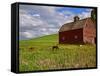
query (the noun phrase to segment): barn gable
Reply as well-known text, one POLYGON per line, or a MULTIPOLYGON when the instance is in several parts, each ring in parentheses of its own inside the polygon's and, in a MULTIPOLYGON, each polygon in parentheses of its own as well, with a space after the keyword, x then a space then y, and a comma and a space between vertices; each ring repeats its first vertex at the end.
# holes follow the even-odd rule
POLYGON ((85 24, 84 28, 83 29, 83 37, 84 43, 90 43, 95 44, 96 42, 96 25, 93 20, 88 19, 86 23, 85 24))

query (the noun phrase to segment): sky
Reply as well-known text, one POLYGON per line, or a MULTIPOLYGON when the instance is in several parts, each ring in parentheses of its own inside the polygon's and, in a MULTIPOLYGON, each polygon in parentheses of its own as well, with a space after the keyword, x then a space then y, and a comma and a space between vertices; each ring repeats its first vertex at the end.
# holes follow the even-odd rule
POLYGON ((19 39, 21 40, 25 40, 34 38, 44 36, 44 35, 48 35, 58 33, 58 32, 62 25, 66 23, 73 22, 73 17, 75 16, 79 16, 81 20, 82 19, 92 16, 91 15, 91 10, 93 9, 87 8, 77 8, 73 7, 75 8, 69 7, 60 7, 56 6, 58 7, 52 6, 45 6, 29 5, 19 5, 19 39))

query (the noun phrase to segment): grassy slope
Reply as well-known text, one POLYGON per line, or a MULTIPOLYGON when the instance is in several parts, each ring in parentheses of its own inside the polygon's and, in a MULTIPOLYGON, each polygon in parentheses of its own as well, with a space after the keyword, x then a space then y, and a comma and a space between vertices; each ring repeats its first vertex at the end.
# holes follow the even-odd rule
POLYGON ((59 50, 52 51, 52 46, 58 44, 58 35, 54 34, 55 35, 49 35, 33 39, 29 40, 24 40, 20 41, 20 58, 19 56, 20 60, 20 71, 28 71, 41 70, 58 69, 62 69, 67 68, 65 69, 72 68, 80 68, 91 67, 95 67, 96 63, 95 65, 96 59, 95 61, 96 53, 95 45, 84 45, 81 47, 78 45, 68 45, 70 44, 62 45, 60 43, 59 48, 59 50), (28 48, 32 47, 33 49, 31 50, 28 48))

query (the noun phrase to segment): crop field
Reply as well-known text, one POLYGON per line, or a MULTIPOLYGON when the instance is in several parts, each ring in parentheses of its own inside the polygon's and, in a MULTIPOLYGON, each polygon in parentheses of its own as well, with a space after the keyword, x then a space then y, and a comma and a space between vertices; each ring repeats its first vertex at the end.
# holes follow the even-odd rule
POLYGON ((81 46, 78 44, 58 44, 58 36, 57 34, 52 34, 54 35, 49 35, 41 37, 28 40, 20 40, 19 43, 19 70, 22 71, 31 71, 46 70, 63 69, 80 68, 85 68, 96 67, 96 45, 92 45, 88 44, 82 45, 81 46), (53 51, 52 46, 56 45, 57 43, 59 48, 60 49, 54 49, 53 51))

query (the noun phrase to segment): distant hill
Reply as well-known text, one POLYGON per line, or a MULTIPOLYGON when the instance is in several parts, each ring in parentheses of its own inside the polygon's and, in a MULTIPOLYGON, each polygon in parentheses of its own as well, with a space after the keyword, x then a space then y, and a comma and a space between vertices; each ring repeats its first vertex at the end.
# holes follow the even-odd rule
POLYGON ((28 40, 19 40, 22 41, 27 41, 31 42, 29 41, 36 42, 58 42, 58 34, 51 34, 53 35, 48 35, 36 38, 28 40))

